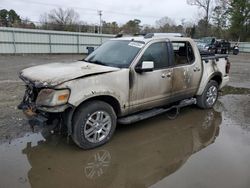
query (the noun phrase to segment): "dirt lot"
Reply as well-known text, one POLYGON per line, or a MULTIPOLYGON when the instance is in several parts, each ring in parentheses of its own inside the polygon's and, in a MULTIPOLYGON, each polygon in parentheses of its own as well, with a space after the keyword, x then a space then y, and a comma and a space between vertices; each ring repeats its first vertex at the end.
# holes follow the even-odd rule
POLYGON ((232 68, 231 69, 231 76, 230 85, 235 87, 250 88, 250 55, 248 54, 241 54, 238 56, 233 56, 235 55, 230 56, 230 60, 232 68))
POLYGON ((18 72, 23 68, 45 63, 77 60, 83 57, 78 55, 28 56, 0 56, 0 169, 0 187, 135 187, 223 187, 227 188, 234 187, 250 188, 250 72, 250 54, 242 54, 230 57, 232 64, 230 86, 224 89, 214 110, 200 110, 195 107, 188 107, 184 109, 176 120, 171 121, 163 115, 128 126, 118 126, 118 130, 110 143, 102 147, 89 151, 83 151, 79 149, 72 143, 67 143, 66 138, 59 135, 51 135, 45 138, 40 134, 40 130, 36 128, 36 133, 31 132, 26 119, 16 107, 23 97, 24 85, 18 78, 18 72))
POLYGON ((18 77, 18 72, 23 69, 29 67, 41 64, 61 61, 60 62, 74 61, 82 58, 84 56, 76 55, 53 55, 49 56, 45 55, 38 56, 37 54, 33 56, 0 56, 0 67, 1 65, 0 74, 0 126, 0 143, 4 141, 9 141, 14 138, 22 136, 26 133, 30 132, 30 128, 27 124, 26 118, 24 116, 18 109, 17 111, 17 106, 22 99, 24 92, 24 85, 22 81, 18 77))

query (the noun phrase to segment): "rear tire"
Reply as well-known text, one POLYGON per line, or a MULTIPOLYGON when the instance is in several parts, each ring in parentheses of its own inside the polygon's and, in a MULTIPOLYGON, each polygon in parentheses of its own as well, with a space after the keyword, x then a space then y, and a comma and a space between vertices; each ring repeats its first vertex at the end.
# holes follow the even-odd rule
POLYGON ((82 104, 76 112, 73 118, 73 131, 72 138, 75 143, 81 148, 85 149, 89 149, 97 147, 102 145, 108 142, 111 138, 114 132, 116 127, 116 123, 117 119, 116 114, 111 106, 103 101, 99 101, 95 100, 96 101, 90 101, 82 104))
POLYGON ((218 83, 216 81, 212 80, 210 80, 204 90, 202 94, 203 95, 197 96, 197 106, 204 109, 208 109, 213 107, 216 102, 218 98, 218 83))

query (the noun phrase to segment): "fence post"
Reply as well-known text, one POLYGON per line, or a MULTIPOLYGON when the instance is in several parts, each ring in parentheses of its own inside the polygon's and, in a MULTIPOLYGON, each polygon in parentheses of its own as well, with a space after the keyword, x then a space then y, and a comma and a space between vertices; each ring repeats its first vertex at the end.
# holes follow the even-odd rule
POLYGON ((102 37, 102 33, 100 36, 100 44, 101 46, 103 41, 102 37))
POLYGON ((15 32, 16 31, 12 30, 12 34, 13 44, 14 54, 16 54, 16 43, 15 36, 15 32))
POLYGON ((51 39, 51 34, 49 32, 49 51, 50 55, 52 52, 51 39))
POLYGON ((80 43, 79 39, 80 37, 80 33, 78 33, 77 38, 77 53, 80 54, 80 43))

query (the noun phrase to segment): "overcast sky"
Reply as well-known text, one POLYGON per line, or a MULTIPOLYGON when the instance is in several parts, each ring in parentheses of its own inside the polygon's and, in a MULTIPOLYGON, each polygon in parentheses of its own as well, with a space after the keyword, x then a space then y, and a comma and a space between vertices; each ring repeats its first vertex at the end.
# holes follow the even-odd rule
POLYGON ((103 15, 102 19, 109 22, 114 20, 120 24, 126 23, 128 20, 137 18, 141 20, 143 24, 155 24, 155 21, 160 19, 162 17, 167 16, 173 19, 178 23, 183 19, 194 22, 196 21, 195 17, 198 15, 198 11, 197 7, 187 5, 186 0, 0 0, 0 9, 13 9, 23 18, 29 17, 28 18, 33 21, 40 21, 40 15, 53 9, 58 7, 65 8, 74 8, 79 14, 81 20, 90 23, 99 23, 99 18, 97 14, 97 10, 103 10, 103 15))

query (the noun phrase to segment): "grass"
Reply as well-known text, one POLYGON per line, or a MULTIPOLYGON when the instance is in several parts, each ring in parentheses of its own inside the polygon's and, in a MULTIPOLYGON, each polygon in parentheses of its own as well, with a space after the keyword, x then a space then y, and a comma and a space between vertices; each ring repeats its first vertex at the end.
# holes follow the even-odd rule
POLYGON ((222 91, 222 95, 235 94, 250 94, 250 89, 246 88, 240 88, 229 86, 224 87, 221 91, 222 91))

